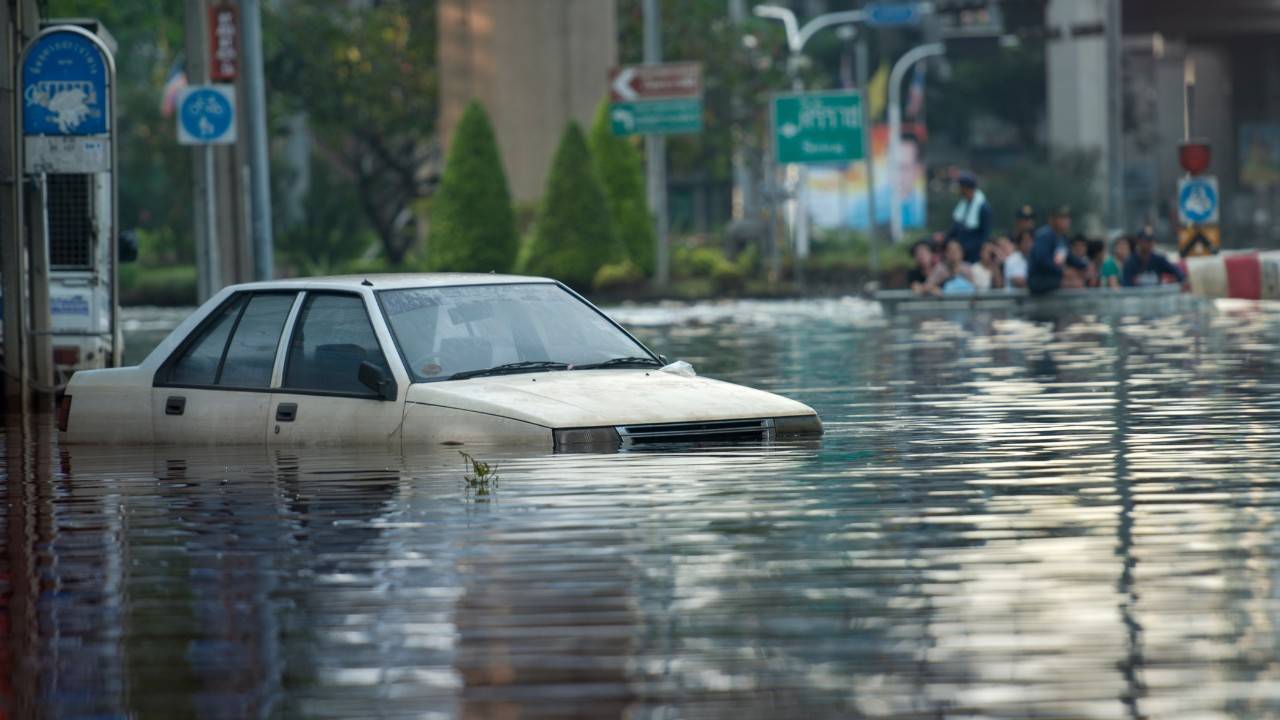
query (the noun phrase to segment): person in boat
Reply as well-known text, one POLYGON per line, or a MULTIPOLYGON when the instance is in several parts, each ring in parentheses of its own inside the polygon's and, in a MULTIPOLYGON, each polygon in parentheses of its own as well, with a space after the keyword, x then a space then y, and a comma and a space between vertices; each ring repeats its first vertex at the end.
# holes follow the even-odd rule
POLYGON ((959 240, 964 250, 964 258, 967 263, 979 262, 982 245, 990 238, 992 222, 992 211, 983 192, 979 189, 977 179, 972 173, 964 172, 957 179, 958 191, 961 198, 953 212, 953 224, 946 238, 959 240))
POLYGON ((1102 288, 1114 289, 1122 287, 1123 283, 1122 272, 1126 262, 1132 253, 1132 239, 1127 235, 1120 235, 1113 240, 1111 254, 1102 264, 1100 272, 1100 280, 1102 288))
POLYGON ((1155 239, 1153 230, 1148 226, 1136 235, 1134 252, 1124 264, 1123 277, 1123 285, 1130 287, 1146 287, 1157 286, 1163 283, 1166 276, 1174 278, 1178 283, 1185 285, 1187 281, 1186 275, 1183 270, 1171 262, 1162 254, 1155 251, 1155 239))
POLYGON ((1072 268, 1078 273, 1086 272, 1088 264, 1086 259, 1070 255, 1068 235, 1072 222, 1070 207, 1061 206, 1051 216, 1048 223, 1036 232, 1028 260, 1027 284, 1030 291, 1037 294, 1051 292, 1063 287, 1064 268, 1072 268))
POLYGON ((1006 237, 1000 238, 1005 257, 1003 269, 1005 277, 1005 290, 1025 290, 1027 286, 1027 259, 1032 253, 1032 246, 1036 239, 1036 233, 1029 231, 1024 231, 1014 235, 1014 241, 1006 237))
POLYGON ((939 261, 934 252, 932 242, 927 239, 921 239, 912 245, 910 251, 915 264, 907 275, 908 285, 912 291, 918 294, 923 294, 933 268, 939 261))
POLYGON ((1106 250, 1106 245, 1105 241, 1098 239, 1089 239, 1087 246, 1087 258, 1091 267, 1091 275, 1087 286, 1095 288, 1101 287, 1100 270, 1105 258, 1106 250))
POLYGON ((952 238, 947 240, 943 260, 934 267, 927 282, 921 293, 938 296, 949 295, 974 294, 977 287, 971 265, 964 260, 964 249, 959 240, 952 238))

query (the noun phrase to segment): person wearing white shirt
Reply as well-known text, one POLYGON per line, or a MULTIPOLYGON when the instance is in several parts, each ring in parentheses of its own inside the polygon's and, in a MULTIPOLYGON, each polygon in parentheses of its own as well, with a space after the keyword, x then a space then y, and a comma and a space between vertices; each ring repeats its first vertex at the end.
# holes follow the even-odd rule
POLYGON ((1003 266, 1005 282, 1005 288, 1010 291, 1027 288, 1028 263, 1027 258, 1034 240, 1033 232, 1025 231, 1017 235, 1016 243, 1007 237, 1001 237, 999 244, 1003 258, 1003 266))

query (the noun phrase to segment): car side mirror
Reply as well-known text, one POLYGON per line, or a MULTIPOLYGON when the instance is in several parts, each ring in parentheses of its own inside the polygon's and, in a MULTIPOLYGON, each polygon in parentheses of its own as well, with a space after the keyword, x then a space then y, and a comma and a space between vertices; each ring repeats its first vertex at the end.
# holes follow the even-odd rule
POLYGON ((359 382, 369 388, 383 400, 395 400, 397 395, 397 387, 393 379, 388 377, 385 371, 380 367, 368 361, 361 361, 358 370, 358 378, 359 382))

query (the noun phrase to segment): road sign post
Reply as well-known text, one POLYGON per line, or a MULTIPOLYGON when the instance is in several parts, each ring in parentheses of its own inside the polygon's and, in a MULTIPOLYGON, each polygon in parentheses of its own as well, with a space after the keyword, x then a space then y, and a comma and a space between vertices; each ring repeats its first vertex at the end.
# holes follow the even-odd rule
POLYGON ((201 300, 207 299, 222 286, 216 217, 213 146, 219 144, 230 144, 236 142, 235 85, 192 85, 179 94, 177 114, 179 143, 187 145, 202 145, 204 149, 204 209, 206 226, 203 241, 197 245, 198 293, 201 300))
POLYGON ((699 134, 703 128, 702 78, 701 65, 697 63, 661 63, 657 0, 645 0, 645 65, 612 68, 609 75, 610 99, 609 118, 613 134, 617 136, 646 135, 646 167, 650 204, 654 217, 657 243, 656 284, 664 287, 669 274, 666 221, 665 134, 699 134))

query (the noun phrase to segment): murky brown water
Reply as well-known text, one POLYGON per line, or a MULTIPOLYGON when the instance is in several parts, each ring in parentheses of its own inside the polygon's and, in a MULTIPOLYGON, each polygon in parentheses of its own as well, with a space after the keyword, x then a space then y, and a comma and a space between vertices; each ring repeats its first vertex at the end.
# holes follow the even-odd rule
POLYGON ((1225 304, 1030 319, 996 312, 884 318, 857 301, 622 309, 616 314, 661 353, 690 360, 705 374, 781 391, 816 406, 827 420, 828 435, 819 445, 600 456, 484 454, 500 468, 499 486, 487 496, 466 490, 455 452, 398 457, 324 451, 57 448, 43 420, 7 429, 0 695, 10 716, 119 717, 907 717, 1254 718, 1280 715, 1280 307, 1225 304))

